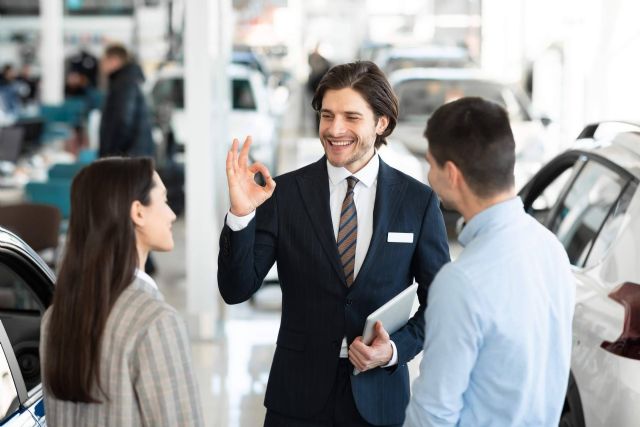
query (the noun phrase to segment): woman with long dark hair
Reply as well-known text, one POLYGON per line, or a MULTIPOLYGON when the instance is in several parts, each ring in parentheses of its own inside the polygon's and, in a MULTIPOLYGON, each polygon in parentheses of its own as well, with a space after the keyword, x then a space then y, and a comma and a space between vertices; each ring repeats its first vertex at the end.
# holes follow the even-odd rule
POLYGON ((194 426, 203 424, 199 398, 191 364, 190 350, 184 325, 176 311, 164 301, 153 279, 144 273, 144 265, 150 250, 168 251, 174 248, 171 227, 176 217, 166 202, 166 190, 154 168, 152 160, 147 158, 107 158, 96 162, 81 170, 73 181, 71 192, 71 213, 64 257, 60 268, 52 305, 44 314, 42 324, 41 355, 47 424, 51 426, 194 426))

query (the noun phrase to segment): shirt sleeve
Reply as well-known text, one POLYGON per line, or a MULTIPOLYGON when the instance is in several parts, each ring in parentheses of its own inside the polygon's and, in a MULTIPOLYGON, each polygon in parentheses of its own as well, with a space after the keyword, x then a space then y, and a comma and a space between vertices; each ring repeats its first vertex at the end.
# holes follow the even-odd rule
POLYGON ((395 343, 391 339, 390 343, 392 347, 392 357, 388 363, 381 368, 384 368, 394 366, 398 363, 398 359, 397 350, 395 343))
POLYGON ((413 384, 412 398, 407 409, 406 427, 423 426, 457 426, 463 406, 463 396, 468 387, 471 373, 476 362, 479 349, 482 344, 482 326, 478 305, 482 304, 465 274, 452 264, 447 264, 435 278, 429 293, 425 319, 426 326, 424 352, 420 367, 420 374, 413 384))
POLYGON ((198 389, 191 363, 190 350, 186 331, 182 321, 175 312, 168 311, 159 316, 148 328, 144 337, 137 345, 134 357, 137 373, 134 385, 136 394, 140 407, 143 425, 164 426, 189 426, 204 425, 198 389))
POLYGON ((252 212, 244 216, 237 216, 231 213, 230 209, 227 214, 226 221, 227 226, 233 231, 239 231, 247 227, 250 222, 255 216, 255 211, 252 212))

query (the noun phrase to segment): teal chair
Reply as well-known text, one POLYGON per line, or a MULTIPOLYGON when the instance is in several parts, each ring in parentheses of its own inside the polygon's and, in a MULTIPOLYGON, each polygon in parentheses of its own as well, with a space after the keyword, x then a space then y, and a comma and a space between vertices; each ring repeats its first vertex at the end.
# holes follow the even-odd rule
POLYGON ((79 163, 87 164, 91 163, 96 160, 97 160, 98 155, 97 150, 93 149, 82 149, 79 153, 77 159, 79 163))
POLYGON ((25 185, 25 197, 28 202, 37 203, 54 206, 59 209, 63 219, 68 219, 70 214, 71 207, 70 202, 71 180, 65 179, 51 179, 46 182, 30 182, 25 185))
POLYGON ((87 108, 87 103, 83 98, 75 97, 65 99, 64 103, 57 105, 47 105, 45 104, 40 106, 40 114, 45 124, 44 129, 44 133, 42 138, 45 142, 57 139, 66 139, 71 136, 73 128, 82 125, 85 119, 87 108))
POLYGON ((76 174, 83 168, 88 164, 86 163, 77 162, 75 163, 58 163, 53 165, 49 168, 48 173, 49 180, 65 180, 72 181, 76 174))

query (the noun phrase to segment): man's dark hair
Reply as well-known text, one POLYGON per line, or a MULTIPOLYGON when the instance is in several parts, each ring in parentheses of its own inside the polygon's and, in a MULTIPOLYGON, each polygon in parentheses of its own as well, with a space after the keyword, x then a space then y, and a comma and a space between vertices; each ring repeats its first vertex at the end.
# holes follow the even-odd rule
POLYGON ((398 114, 398 101, 385 75, 374 62, 366 61, 356 62, 338 65, 329 69, 320 82, 317 88, 311 104, 315 111, 319 113, 322 107, 323 98, 327 90, 336 90, 350 88, 359 93, 371 107, 377 120, 382 116, 387 116, 389 123, 384 132, 376 137, 375 148, 379 148, 382 144, 386 144, 386 137, 390 135, 396 126, 398 114))
POLYGON ((116 43, 108 45, 105 49, 104 56, 109 57, 116 57, 120 59, 124 62, 128 62, 130 58, 127 49, 123 45, 116 43))
POLYGON ((480 197, 489 197, 512 188, 514 183, 515 143, 507 112, 499 104, 476 97, 465 97, 441 106, 430 116, 424 135, 428 139, 429 150, 438 165, 442 166, 448 161, 453 162, 461 171, 472 191, 480 197))

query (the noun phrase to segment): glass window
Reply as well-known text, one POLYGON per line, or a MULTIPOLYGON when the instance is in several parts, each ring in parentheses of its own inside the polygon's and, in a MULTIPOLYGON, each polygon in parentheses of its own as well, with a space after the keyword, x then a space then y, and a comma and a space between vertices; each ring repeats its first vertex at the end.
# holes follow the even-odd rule
POLYGON ((572 185, 564 200, 560 204, 549 227, 551 231, 555 233, 567 251, 571 264, 578 266, 583 266, 593 242, 604 221, 607 217, 612 207, 616 203, 621 192, 627 181, 616 173, 595 161, 588 161, 572 185))
POLYGON ((232 108, 242 110, 256 110, 256 105, 252 89, 249 80, 245 79, 234 79, 232 82, 232 108))
POLYGON ((25 311, 40 311, 41 306, 31 289, 20 276, 15 273, 12 269, 3 263, 0 263, 0 310, 25 311))
POLYGON ((541 223, 546 224, 549 212, 556 204, 563 190, 569 179, 574 172, 576 165, 566 169, 557 176, 542 192, 533 202, 531 207, 528 213, 529 213, 541 223))
POLYGON ((159 80, 155 85, 152 91, 152 95, 153 105, 157 107, 157 106, 169 104, 174 108, 179 109, 184 109, 184 84, 182 78, 168 78, 159 80))
POLYGON ((585 267, 589 267, 595 265, 602 259, 617 237, 621 227, 630 203, 637 190, 637 183, 630 183, 616 203, 601 229, 587 257, 585 267))
POLYGON ((399 121, 418 121, 422 123, 441 105, 467 96, 481 97, 497 103, 506 108, 512 120, 519 121, 527 117, 516 97, 507 87, 487 81, 477 80, 454 80, 417 79, 405 81, 395 86, 395 90, 400 102, 399 121))
MULTIPOLYGON (((17 391, 11 371, 2 345, 0 342, 0 423, 1 423, 18 408, 19 404, 17 391)), ((2 327, 0 323, 0 328, 2 327)))
POLYGON ((31 389, 40 383, 39 348, 41 315, 43 308, 36 296, 27 282, 11 268, 13 264, 0 263, 0 316, 19 365, 27 390, 31 389))

